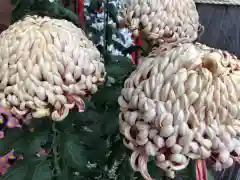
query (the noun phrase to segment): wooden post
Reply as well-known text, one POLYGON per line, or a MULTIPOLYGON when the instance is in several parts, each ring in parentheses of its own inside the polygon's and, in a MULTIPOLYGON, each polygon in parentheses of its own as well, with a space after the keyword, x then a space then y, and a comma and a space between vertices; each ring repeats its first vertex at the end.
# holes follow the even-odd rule
POLYGON ((77 4, 77 11, 79 18, 80 23, 83 28, 85 24, 84 8, 84 0, 76 0, 78 1, 77 4))
MULTIPOLYGON (((132 52, 131 54, 132 58, 132 63, 134 64, 138 64, 139 63, 140 55, 141 57, 140 50, 139 48, 136 52, 132 52)), ((140 36, 136 38, 133 38, 134 44, 138 46, 142 46, 143 45, 141 37, 140 36)))

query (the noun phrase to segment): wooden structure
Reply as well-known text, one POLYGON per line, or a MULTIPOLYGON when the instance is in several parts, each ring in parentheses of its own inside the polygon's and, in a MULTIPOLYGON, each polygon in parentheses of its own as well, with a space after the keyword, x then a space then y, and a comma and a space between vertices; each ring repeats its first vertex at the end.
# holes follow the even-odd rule
MULTIPOLYGON (((200 37, 200 41, 209 45, 216 48, 225 49, 235 54, 240 57, 240 4, 240 0, 235 0, 239 5, 217 4, 197 4, 198 10, 199 11, 201 24, 205 26, 205 30, 202 36, 200 37)), ((222 0, 222 2, 227 1, 229 4, 231 0, 222 0)), ((221 0, 218 0, 218 2, 221 1, 221 0)), ((211 0, 209 1, 213 1, 215 0, 211 0)))
POLYGON ((10 23, 11 15, 12 5, 11 7, 10 0, 0 0, 0 32, 1 32, 7 28, 10 23))
MULTIPOLYGON (((197 2, 197 6, 200 17, 200 22, 205 28, 204 33, 199 37, 199 41, 212 47, 222 49, 228 50, 229 52, 233 53, 239 57, 240 57, 240 0, 194 0, 197 2)), ((240 180, 240 165, 236 163, 232 167, 225 170, 221 172, 214 172, 215 180, 240 180)))

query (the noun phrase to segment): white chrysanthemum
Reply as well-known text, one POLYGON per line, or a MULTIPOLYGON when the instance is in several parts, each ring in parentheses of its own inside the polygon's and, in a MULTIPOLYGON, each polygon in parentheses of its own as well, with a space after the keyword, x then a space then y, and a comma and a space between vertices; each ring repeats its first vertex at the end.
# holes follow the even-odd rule
POLYGON ((0 35, 0 101, 0 105, 6 107, 11 108, 13 113, 20 115, 30 113, 35 117, 39 117, 51 115, 54 120, 61 120, 68 114, 69 110, 78 105, 79 111, 83 111, 84 104, 80 97, 97 92, 97 84, 104 81, 105 72, 103 63, 99 52, 92 43, 85 35, 83 31, 71 23, 65 20, 52 19, 48 17, 29 16, 12 25, 0 35))
POLYGON ((134 36, 139 36, 139 33, 141 33, 143 38, 149 41, 153 44, 172 44, 176 43, 192 42, 197 39, 200 26, 199 22, 199 18, 194 1, 192 0, 124 0, 122 10, 122 16, 124 24, 132 31, 134 36))
POLYGON ((165 56, 148 57, 144 59, 138 67, 125 82, 124 88, 119 99, 119 103, 121 107, 120 120, 120 131, 125 137, 124 145, 133 150, 131 158, 131 163, 134 170, 140 171, 146 180, 152 180, 147 170, 147 166, 148 156, 155 156, 157 166, 167 171, 169 176, 173 176, 173 172, 184 168, 188 165, 189 159, 203 159, 210 158, 219 169, 231 167, 233 160, 239 161, 240 149, 240 142, 237 138, 240 134, 240 64, 235 56, 223 51, 210 48, 204 45, 198 44, 185 44, 166 52, 165 56))

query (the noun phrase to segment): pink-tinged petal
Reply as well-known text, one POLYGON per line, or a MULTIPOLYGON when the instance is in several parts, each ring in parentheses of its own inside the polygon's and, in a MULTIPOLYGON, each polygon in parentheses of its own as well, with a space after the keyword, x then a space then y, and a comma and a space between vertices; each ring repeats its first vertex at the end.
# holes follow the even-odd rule
POLYGON ((31 113, 27 113, 25 117, 23 118, 19 118, 24 122, 22 123, 29 125, 27 124, 31 124, 30 123, 33 118, 31 113))
POLYGON ((45 149, 41 149, 39 153, 41 155, 47 155, 48 154, 46 150, 45 149))
POLYGON ((5 155, 8 156, 14 155, 14 150, 11 150, 10 152, 5 155))
POLYGON ((4 136, 4 132, 2 131, 0 131, 0 138, 1 140, 4 136))
POLYGON ((25 158, 21 155, 17 157, 17 160, 23 160, 25 158))
POLYGON ((1 175, 5 174, 10 165, 8 164, 4 164, 6 165, 0 165, 0 175, 1 175))
POLYGON ((85 104, 83 100, 79 97, 75 96, 72 96, 72 97, 74 100, 78 108, 78 112, 84 112, 85 110, 85 104))
MULTIPOLYGON (((69 104, 75 104, 77 106, 78 110, 78 112, 84 112, 85 110, 85 104, 83 100, 82 101, 81 97, 76 96, 69 93, 65 94, 67 98, 69 104)), ((69 109, 71 109, 70 107, 69 109)))
POLYGON ((27 114, 28 112, 28 110, 20 110, 13 106, 11 110, 12 114, 13 114, 19 118, 20 118, 27 114))

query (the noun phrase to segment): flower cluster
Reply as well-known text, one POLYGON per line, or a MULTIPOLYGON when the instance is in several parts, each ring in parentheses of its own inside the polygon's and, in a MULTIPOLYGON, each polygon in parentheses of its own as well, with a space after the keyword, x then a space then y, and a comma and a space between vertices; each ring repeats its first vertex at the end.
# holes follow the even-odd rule
MULTIPOLYGON (((0 139, 4 138, 4 133, 7 128, 20 128, 21 126, 18 119, 11 114, 9 109, 1 107, 0 108, 0 139)), ((14 156, 14 152, 12 149, 12 151, 5 155, 1 157, 0 158, 0 175, 5 173, 8 168, 9 167, 11 162, 15 160, 17 158, 14 156)))
POLYGON ((0 157, 0 175, 4 174, 10 166, 11 161, 17 160, 16 159, 16 157, 14 155, 14 151, 12 151, 10 152, 4 156, 0 157))

